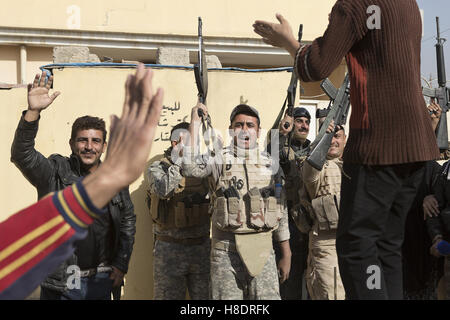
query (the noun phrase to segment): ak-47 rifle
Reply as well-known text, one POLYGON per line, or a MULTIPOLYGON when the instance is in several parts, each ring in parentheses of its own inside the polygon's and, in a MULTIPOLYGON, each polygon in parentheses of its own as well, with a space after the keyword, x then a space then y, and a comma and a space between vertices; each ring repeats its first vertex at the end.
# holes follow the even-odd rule
MULTIPOLYGON (((287 115, 291 117, 292 119, 293 115, 293 111, 295 102, 296 93, 297 89, 298 79, 295 72, 293 70, 290 84, 288 88, 288 92, 287 97, 288 102, 287 115)), ((292 140, 292 133, 294 129, 292 128, 288 135, 288 146, 287 159, 289 159, 290 152, 292 140)), ((298 37, 298 42, 301 43, 303 32, 303 24, 300 24, 299 28, 298 37)), ((289 121, 288 123, 287 121, 283 124, 285 129, 289 129, 289 121)), ((294 124, 291 125, 294 126, 294 124)))
MULTIPOLYGON (((199 41, 198 56, 198 63, 194 65, 194 72, 196 84, 197 85, 199 102, 206 105, 206 101, 208 89, 207 65, 205 51, 202 34, 202 21, 201 17, 198 17, 198 37, 199 41)), ((198 112, 199 117, 202 119, 202 130, 203 136, 205 140, 205 144, 209 147, 210 142, 209 137, 204 134, 208 129, 212 129, 211 121, 209 115, 205 117, 203 110, 199 109, 198 112)))
POLYGON ((428 97, 437 99, 438 102, 442 109, 442 113, 436 130, 438 148, 443 152, 448 149, 447 115, 449 108, 449 97, 450 89, 446 85, 447 80, 446 79, 445 62, 444 57, 443 44, 445 43, 446 39, 440 37, 439 17, 436 17, 437 31, 437 44, 435 45, 436 49, 437 64, 438 80, 439 88, 429 88, 423 87, 423 95, 428 97))
MULTIPOLYGON (((286 114, 292 117, 297 89, 298 79, 293 69, 290 82, 287 92, 287 95, 282 107, 271 129, 275 130, 279 129, 279 125, 285 112, 286 104, 287 102, 287 109, 286 114)), ((299 29, 298 36, 298 40, 300 44, 302 39, 303 29, 303 24, 300 24, 299 29)), ((290 149, 292 137, 292 129, 288 135, 288 140, 289 148, 290 149)), ((286 121, 283 125, 285 129, 289 129, 289 122, 286 121)), ((280 143, 280 147, 284 147, 285 140, 283 139, 280 143)), ((269 131, 268 136, 268 141, 270 141, 271 136, 269 131)), ((289 149, 287 157, 289 157, 289 149)))
POLYGON ((315 140, 311 144, 309 150, 305 151, 300 151, 300 154, 296 153, 297 157, 307 156, 306 160, 310 165, 318 170, 322 170, 324 164, 335 132, 327 133, 326 130, 333 119, 334 121, 335 127, 344 125, 346 121, 350 105, 350 82, 349 75, 347 74, 342 85, 339 89, 335 88, 329 79, 325 79, 321 84, 321 88, 330 97, 330 106, 325 110, 319 110, 318 114, 325 115, 326 113, 326 118, 323 123, 315 140))

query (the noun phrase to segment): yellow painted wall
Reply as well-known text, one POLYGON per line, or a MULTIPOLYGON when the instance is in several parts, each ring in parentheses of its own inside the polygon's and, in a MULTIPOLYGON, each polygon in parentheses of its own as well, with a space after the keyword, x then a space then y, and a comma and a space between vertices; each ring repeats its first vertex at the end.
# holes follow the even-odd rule
MULTIPOLYGON (((0 82, 12 84, 20 83, 21 79, 20 78, 20 46, 12 46, 4 45, 0 47, 0 68, 1 72, 0 77, 0 82)), ((40 66, 52 63, 53 59, 53 48, 45 47, 26 47, 27 52, 26 73, 26 77, 25 82, 30 84, 33 80, 35 75, 39 70, 40 66)))
POLYGON ((26 47, 27 53, 27 58, 28 56, 26 67, 26 83, 31 83, 33 80, 35 75, 40 72, 39 67, 45 65, 53 63, 53 48, 45 47, 26 47))
MULTIPOLYGON (((50 107, 41 114, 40 127, 36 141, 36 149, 46 156, 56 152, 65 155, 71 154, 68 142, 73 121, 78 117, 88 114, 103 117, 109 128, 109 114, 120 114, 123 102, 125 78, 134 70, 128 69, 96 68, 66 68, 62 70, 54 70, 54 89, 62 92, 50 107)), ((213 126, 225 133, 229 123, 229 115, 233 107, 244 101, 260 110, 262 128, 269 128, 276 117, 283 102, 290 79, 290 73, 280 72, 248 73, 231 71, 210 71, 209 76, 208 104, 212 118, 213 126)), ((25 87, 8 90, 0 90, 0 104, 4 112, 0 120, 0 132, 1 136, 0 153, 0 197, 3 209, 0 213, 0 220, 5 220, 10 214, 35 202, 37 198, 36 191, 10 161, 10 149, 16 127, 22 112, 27 106, 25 87)), ((124 292, 124 299, 152 299, 152 293, 152 223, 145 204, 146 180, 142 176, 129 187, 137 216, 137 228, 136 241, 124 292)), ((149 160, 169 146, 167 141, 161 141, 161 137, 165 138, 173 125, 186 118, 189 122, 190 110, 197 101, 193 70, 157 69, 154 78, 155 87, 160 86, 165 89, 164 103, 165 107, 156 136, 159 141, 155 141, 149 160), (172 108, 179 106, 179 110, 168 110, 172 108)), ((327 101, 323 101, 321 107, 327 107, 327 101)), ((342 68, 338 71, 343 77, 342 68)))
POLYGON ((209 36, 241 37, 256 38, 251 26, 255 19, 275 19, 274 14, 278 11, 291 21, 297 30, 298 23, 308 25, 304 34, 304 40, 311 40, 323 33, 328 22, 326 13, 330 12, 335 0, 287 0, 271 1, 249 0, 229 0, 225 1, 209 0, 168 0, 164 1, 154 0, 132 0, 128 1, 116 0, 51 0, 43 1, 17 0, 8 3, 0 12, 1 25, 7 27, 45 28, 50 29, 74 29, 94 31, 125 32, 139 33, 162 34, 196 35, 197 31, 197 16, 203 16, 205 34, 209 36))
POLYGON ((19 82, 20 75, 20 71, 18 65, 20 57, 19 54, 19 47, 15 46, 0 46, 0 67, 1 73, 0 78, 0 82, 12 84, 15 84, 19 82))

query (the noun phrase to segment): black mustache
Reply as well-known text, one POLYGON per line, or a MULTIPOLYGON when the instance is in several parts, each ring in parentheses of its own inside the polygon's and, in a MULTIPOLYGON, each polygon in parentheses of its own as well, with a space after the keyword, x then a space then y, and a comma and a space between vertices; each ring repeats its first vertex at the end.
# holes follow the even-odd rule
POLYGON ((238 138, 241 139, 248 138, 249 140, 250 136, 251 135, 245 134, 238 134, 238 138))

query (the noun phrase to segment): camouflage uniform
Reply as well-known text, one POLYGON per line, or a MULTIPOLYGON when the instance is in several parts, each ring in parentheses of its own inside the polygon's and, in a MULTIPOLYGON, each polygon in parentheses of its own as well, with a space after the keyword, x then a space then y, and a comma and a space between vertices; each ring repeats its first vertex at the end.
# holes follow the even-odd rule
POLYGON ((215 300, 242 299, 280 299, 277 269, 272 244, 272 233, 276 241, 284 241, 289 239, 286 202, 284 192, 277 198, 271 192, 275 191, 275 184, 281 181, 281 169, 274 175, 271 169, 272 161, 266 153, 260 153, 258 149, 246 150, 228 147, 224 149, 214 157, 203 156, 195 157, 187 151, 182 166, 184 175, 200 178, 209 177, 212 196, 211 203, 213 207, 212 220, 211 284, 211 297, 215 300), (222 193, 225 188, 235 188, 240 197, 225 198, 222 193), (268 191, 271 196, 262 196, 258 190, 268 191), (240 217, 245 211, 245 218, 240 217))
MULTIPOLYGON (((171 202, 177 195, 180 201, 182 197, 190 196, 187 192, 189 185, 196 184, 204 185, 204 190, 207 191, 207 181, 202 179, 185 179, 180 172, 181 157, 174 163, 170 161, 170 148, 162 160, 154 162, 148 169, 148 176, 150 184, 152 218, 154 219, 153 230, 155 237, 153 267, 154 277, 154 300, 181 300, 186 298, 186 289, 188 290, 190 298, 196 300, 205 300, 209 298, 209 283, 210 267, 209 263, 210 249, 210 222, 208 210, 209 200, 205 198, 202 205, 204 209, 202 218, 193 225, 178 227, 180 223, 176 210, 182 202, 171 202), (174 212, 167 208, 167 216, 162 215, 165 207, 175 207, 174 212), (183 192, 181 185, 185 188, 183 192)), ((190 219, 194 211, 186 211, 186 218, 190 219)))
POLYGON ((306 280, 309 293, 313 300, 330 300, 335 298, 335 289, 336 291, 336 299, 340 300, 345 299, 345 293, 339 272, 337 255, 335 246, 338 217, 338 209, 340 198, 340 192, 342 169, 342 161, 338 159, 327 160, 321 171, 316 170, 305 161, 302 167, 302 177, 307 196, 311 201, 308 207, 308 211, 313 222, 309 235, 309 245, 308 264, 306 274, 306 280), (336 271, 336 286, 335 283, 335 269, 336 271))

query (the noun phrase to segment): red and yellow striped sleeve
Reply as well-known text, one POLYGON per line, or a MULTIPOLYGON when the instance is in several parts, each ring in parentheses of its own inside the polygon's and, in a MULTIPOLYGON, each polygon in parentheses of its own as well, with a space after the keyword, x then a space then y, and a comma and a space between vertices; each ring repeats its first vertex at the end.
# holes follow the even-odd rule
POLYGON ((16 213, 0 224, 0 299, 22 299, 28 296, 39 284, 65 260, 70 257, 74 250, 73 242, 84 238, 87 234, 87 229, 94 219, 105 212, 93 206, 81 182, 75 184, 60 191, 48 195, 35 204, 16 213))

